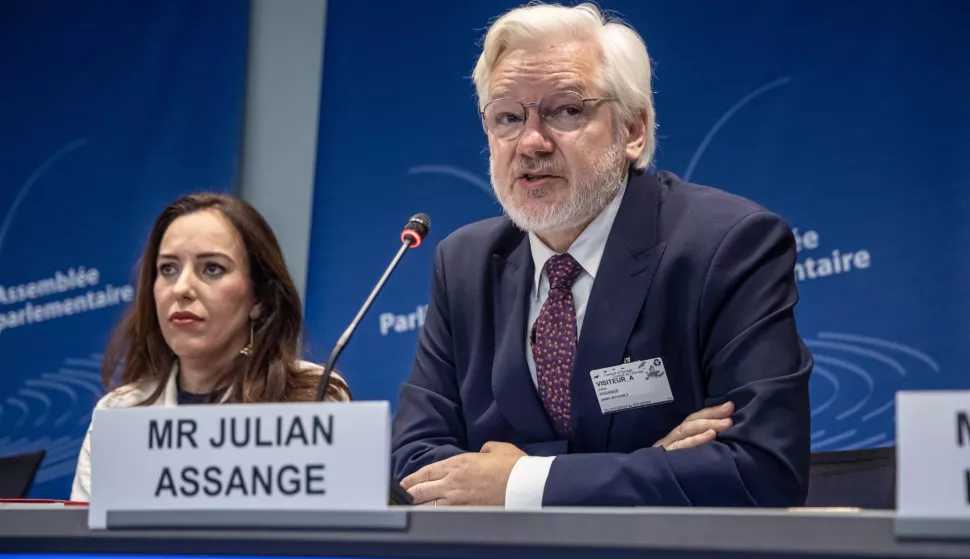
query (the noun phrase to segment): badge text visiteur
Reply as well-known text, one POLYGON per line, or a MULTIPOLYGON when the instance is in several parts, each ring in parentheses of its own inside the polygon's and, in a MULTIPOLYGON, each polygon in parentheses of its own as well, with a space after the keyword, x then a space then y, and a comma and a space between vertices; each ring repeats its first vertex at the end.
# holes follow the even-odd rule
POLYGON ((897 479, 898 507, 898 518, 951 521, 960 520, 970 525, 970 391, 917 391, 896 393, 898 463, 897 479))
POLYGON ((92 466, 90 528, 106 528, 108 511, 234 510, 386 510, 389 486, 390 410, 388 402, 343 403, 237 404, 129 408, 95 410, 91 443, 92 466))

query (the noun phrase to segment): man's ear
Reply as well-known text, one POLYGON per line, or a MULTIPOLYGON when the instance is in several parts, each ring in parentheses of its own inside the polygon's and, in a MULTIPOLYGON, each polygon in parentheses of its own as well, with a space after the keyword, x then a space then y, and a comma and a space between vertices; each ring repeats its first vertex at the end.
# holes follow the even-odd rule
POLYGON ((646 111, 642 111, 633 117, 626 126, 627 138, 627 142, 625 146, 625 153, 629 161, 637 161, 645 148, 646 142, 647 122, 648 118, 646 111))

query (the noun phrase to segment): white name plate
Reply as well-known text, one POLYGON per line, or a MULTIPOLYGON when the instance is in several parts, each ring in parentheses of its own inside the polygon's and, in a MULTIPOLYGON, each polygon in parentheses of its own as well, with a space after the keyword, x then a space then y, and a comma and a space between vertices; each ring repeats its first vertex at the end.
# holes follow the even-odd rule
POLYGON ((896 396, 897 462, 897 533, 902 536, 943 537, 970 538, 970 391, 901 391, 896 396))
POLYGON ((94 413, 91 443, 92 469, 89 526, 93 529, 107 528, 109 514, 184 511, 354 511, 387 509, 390 469, 390 408, 387 402, 345 403, 237 404, 101 409, 94 413))

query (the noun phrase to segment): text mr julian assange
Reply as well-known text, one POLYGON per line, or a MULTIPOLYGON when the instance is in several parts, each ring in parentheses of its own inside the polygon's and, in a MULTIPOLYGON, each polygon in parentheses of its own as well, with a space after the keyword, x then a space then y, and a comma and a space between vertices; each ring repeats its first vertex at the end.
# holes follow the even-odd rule
MULTIPOLYGON (((199 433, 199 421, 191 418, 149 420, 148 439, 149 451, 189 449, 198 449, 202 444, 204 449, 216 453, 224 449, 241 449, 261 447, 287 448, 293 446, 316 447, 320 445, 332 445, 334 437, 334 418, 329 413, 323 417, 313 414, 312 416, 240 417, 221 417, 218 422, 203 421, 202 425, 211 429, 211 433, 199 433)), ((285 455, 273 455, 280 462, 223 468, 216 465, 188 464, 174 470, 167 466, 162 468, 154 488, 154 497, 250 497, 279 495, 286 496, 301 494, 321 496, 325 494, 324 464, 319 462, 298 465, 285 462, 285 455)))

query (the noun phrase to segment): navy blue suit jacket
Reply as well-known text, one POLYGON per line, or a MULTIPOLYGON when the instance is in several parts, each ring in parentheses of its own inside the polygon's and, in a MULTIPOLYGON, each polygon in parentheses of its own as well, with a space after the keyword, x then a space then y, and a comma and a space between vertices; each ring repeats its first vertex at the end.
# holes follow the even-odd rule
POLYGON ((569 440, 558 440, 542 405, 525 360, 528 299, 535 272, 527 236, 503 217, 466 225, 438 244, 434 268, 432 296, 410 377, 402 388, 393 424, 392 469, 398 480, 424 466, 467 451, 477 451, 488 441, 509 442, 531 455, 555 456, 542 497, 545 506, 604 505, 796 506, 803 504, 807 490, 810 447, 809 375, 814 362, 796 329, 793 310, 798 299, 794 275, 796 248, 793 232, 779 217, 744 199, 716 189, 685 183, 670 173, 631 172, 630 180, 609 236, 587 307, 571 385, 573 433, 569 440), (655 357, 663 359, 674 398, 670 403, 609 414, 601 413, 589 371, 655 357), (651 447, 694 411, 730 400, 735 404, 734 425, 711 443, 692 449, 669 451, 651 447))

